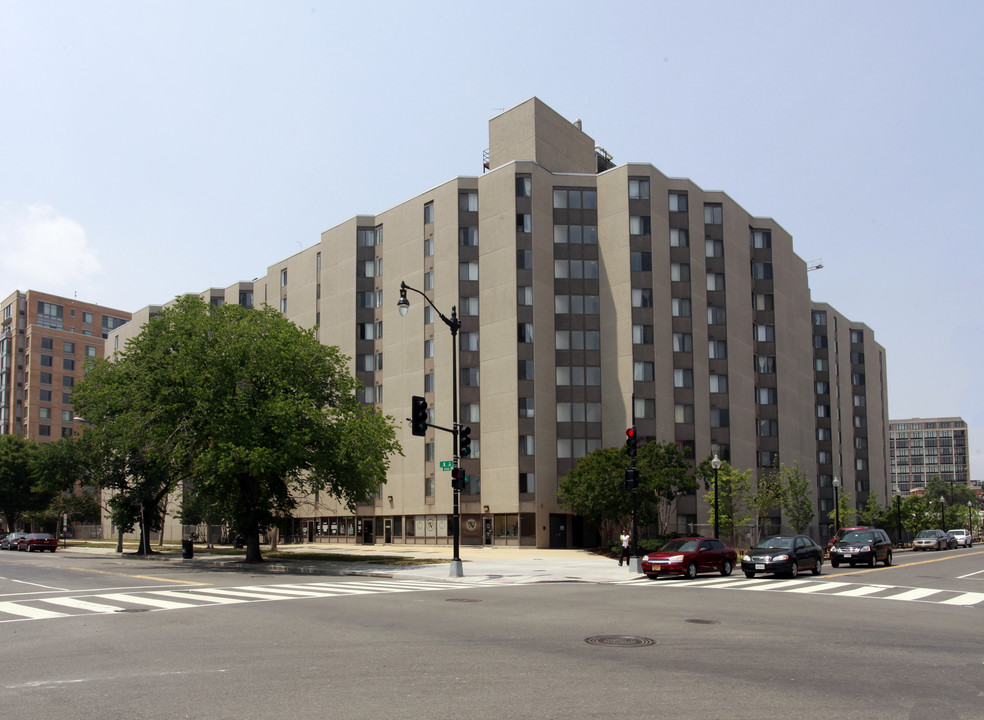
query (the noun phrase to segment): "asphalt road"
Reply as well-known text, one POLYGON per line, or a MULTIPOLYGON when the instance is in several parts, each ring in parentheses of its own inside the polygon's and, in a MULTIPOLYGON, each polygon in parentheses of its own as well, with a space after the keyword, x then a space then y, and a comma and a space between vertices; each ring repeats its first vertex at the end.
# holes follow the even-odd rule
POLYGON ((548 582, 492 586, 421 578, 317 577, 210 571, 174 563, 133 562, 122 558, 0 552, 0 633, 4 656, 0 698, 3 718, 199 718, 240 720, 288 717, 563 718, 943 718, 984 719, 984 604, 949 604, 938 599, 984 594, 984 551, 978 548, 935 554, 898 554, 893 568, 824 568, 824 575, 792 587, 781 579, 732 577, 610 583, 548 582), (932 596, 910 590, 943 591, 932 596))

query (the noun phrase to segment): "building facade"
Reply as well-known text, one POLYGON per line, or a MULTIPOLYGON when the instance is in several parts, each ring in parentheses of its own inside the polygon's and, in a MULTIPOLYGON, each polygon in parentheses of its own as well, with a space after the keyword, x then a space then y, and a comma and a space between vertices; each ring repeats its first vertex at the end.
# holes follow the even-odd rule
POLYGON ((78 431, 72 401, 74 383, 81 380, 86 360, 104 356, 106 337, 132 318, 128 312, 36 291, 29 290, 25 292, 15 291, 0 303, 0 434, 16 434, 41 442, 45 442, 72 435, 78 431))
MULTIPOLYGON (((634 423, 640 440, 677 443, 695 464, 716 455, 739 470, 751 469, 754 483, 778 464, 796 465, 813 480, 817 514, 811 532, 821 540, 829 536, 833 475, 857 490, 856 502, 863 506, 869 492, 888 493, 885 357, 871 330, 810 299, 806 262, 795 254, 791 236, 773 219, 752 216, 723 192, 703 190, 688 179, 669 178, 647 162, 616 165, 586 132, 534 98, 492 119, 484 174, 452 179, 375 216, 360 215, 323 233, 319 243, 273 265, 251 285, 256 305, 268 304, 352 358, 354 372, 364 384, 364 399, 399 421, 404 455, 395 458, 375 500, 351 512, 325 497, 307 499, 286 533, 305 541, 450 543, 452 436, 431 427, 424 438, 412 437, 408 423, 412 395, 425 396, 434 425, 452 425, 453 362, 457 362, 459 421, 471 428, 472 454, 460 461, 467 477, 460 497, 462 545, 518 544, 542 547, 593 545, 605 539, 557 504, 558 481, 589 451, 623 444, 625 429, 634 423), (412 292, 406 318, 396 309, 401 281, 427 295, 434 307, 412 292), (460 321, 457 358, 452 357, 452 334, 443 319, 453 312, 460 321)), ((670 531, 709 533, 708 510, 702 490, 676 499, 670 531)), ((766 526, 784 528, 780 510, 766 526)))
POLYGON ((971 485, 971 479, 968 456, 969 441, 967 424, 962 418, 956 417, 893 419, 889 421, 892 490, 903 495, 921 491, 930 479, 937 477, 948 483, 971 485))

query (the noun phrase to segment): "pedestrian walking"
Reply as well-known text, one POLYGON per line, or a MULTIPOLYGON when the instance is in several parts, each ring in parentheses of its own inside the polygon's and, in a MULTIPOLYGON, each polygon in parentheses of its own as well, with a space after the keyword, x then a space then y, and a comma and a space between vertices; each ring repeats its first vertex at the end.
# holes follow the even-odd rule
POLYGON ((619 563, 620 567, 623 563, 623 558, 627 564, 630 556, 629 546, 631 537, 624 529, 620 536, 620 540, 622 548, 619 563))

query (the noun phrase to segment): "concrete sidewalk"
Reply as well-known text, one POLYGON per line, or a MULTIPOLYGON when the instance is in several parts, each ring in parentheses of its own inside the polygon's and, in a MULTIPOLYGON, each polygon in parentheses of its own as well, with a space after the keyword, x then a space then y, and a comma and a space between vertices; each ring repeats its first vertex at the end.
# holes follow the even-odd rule
POLYGON ((58 551, 65 554, 108 555, 139 562, 181 563, 219 570, 314 575, 353 575, 448 581, 452 583, 507 584, 552 582, 578 582, 609 583, 644 577, 630 571, 628 566, 619 566, 617 560, 585 550, 462 546, 458 555, 462 563, 463 578, 450 577, 450 566, 453 550, 450 546, 422 545, 381 545, 309 544, 279 546, 278 551, 291 554, 290 558, 271 559, 261 564, 245 564, 239 555, 215 555, 199 552, 191 559, 183 559, 179 548, 168 547, 148 558, 136 555, 129 549, 121 555, 115 552, 115 545, 93 547, 71 546, 58 551), (424 558, 432 563, 418 565, 394 565, 369 561, 374 557, 424 558), (358 556, 367 560, 350 562, 321 560, 310 556, 317 553, 358 556))

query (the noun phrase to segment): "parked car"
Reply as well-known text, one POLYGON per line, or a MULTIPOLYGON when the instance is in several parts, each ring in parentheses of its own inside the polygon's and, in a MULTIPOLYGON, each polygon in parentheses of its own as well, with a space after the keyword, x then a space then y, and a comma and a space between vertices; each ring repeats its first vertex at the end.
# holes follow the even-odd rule
POLYGON ((659 551, 649 553, 642 558, 642 572, 652 579, 665 575, 683 575, 692 580, 698 573, 717 572, 724 576, 730 575, 737 561, 737 552, 720 540, 696 537, 672 539, 661 547, 659 551))
POLYGON ((823 562, 823 548, 809 537, 804 535, 772 536, 762 540, 742 557, 741 568, 747 578, 752 578, 758 573, 784 574, 795 578, 801 570, 809 570, 815 575, 820 575, 823 562))
POLYGON ((954 537, 958 546, 965 547, 973 547, 973 540, 970 532, 965 529, 955 529, 947 532, 954 537))
POLYGON ((952 531, 946 531, 947 543, 947 549, 955 549, 959 544, 956 538, 952 533, 952 531))
POLYGON ((849 532, 861 530, 869 530, 873 528, 870 526, 854 526, 850 527, 846 527, 840 528, 828 542, 827 545, 827 549, 828 555, 831 548, 842 538, 849 532))
POLYGON ((946 535, 942 530, 936 529, 927 529, 919 532, 913 541, 913 551, 944 550, 948 549, 949 545, 946 535))
POLYGON ((20 538, 26 536, 26 533, 16 532, 11 532, 0 540, 0 549, 7 550, 17 550, 17 543, 20 538))
POLYGON ((886 567, 892 565, 892 546, 891 541, 885 531, 875 528, 847 532, 830 550, 831 565, 836 568, 842 563, 846 562, 853 567, 860 563, 867 563, 869 567, 873 567, 876 562, 883 562, 886 567))
POLYGON ((49 550, 54 553, 57 547, 57 539, 49 533, 30 533, 17 540, 17 549, 22 551, 25 550, 29 552, 49 550))

